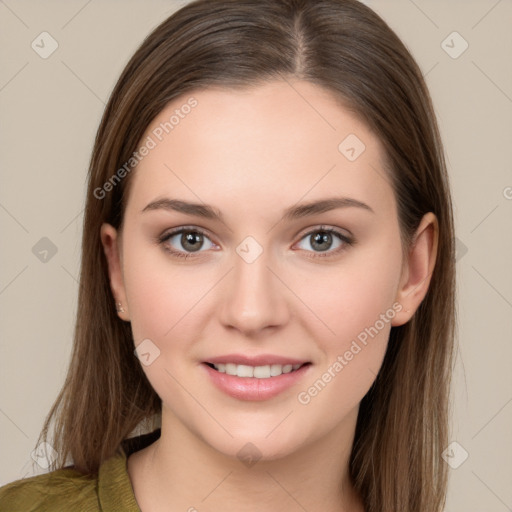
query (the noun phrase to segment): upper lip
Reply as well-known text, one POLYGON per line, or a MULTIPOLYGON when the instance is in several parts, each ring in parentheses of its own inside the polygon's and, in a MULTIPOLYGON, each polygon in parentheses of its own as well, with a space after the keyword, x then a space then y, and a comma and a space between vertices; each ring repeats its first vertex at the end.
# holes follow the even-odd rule
POLYGON ((215 364, 226 363, 241 365, 255 366, 278 365, 294 365, 307 363, 308 361, 284 356, 265 354, 254 356, 250 356, 238 354, 229 354, 221 356, 213 357, 203 362, 215 364))

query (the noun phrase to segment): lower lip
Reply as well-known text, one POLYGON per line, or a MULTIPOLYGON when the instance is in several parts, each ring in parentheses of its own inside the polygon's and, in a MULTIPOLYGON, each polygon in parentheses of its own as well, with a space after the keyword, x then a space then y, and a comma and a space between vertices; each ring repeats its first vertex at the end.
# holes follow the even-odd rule
POLYGON ((243 378, 222 373, 203 363, 202 365, 206 370, 213 383, 222 391, 235 398, 242 400, 261 401, 273 398, 291 387, 299 381, 309 370, 311 364, 307 364, 292 372, 273 377, 261 379, 252 377, 243 378))

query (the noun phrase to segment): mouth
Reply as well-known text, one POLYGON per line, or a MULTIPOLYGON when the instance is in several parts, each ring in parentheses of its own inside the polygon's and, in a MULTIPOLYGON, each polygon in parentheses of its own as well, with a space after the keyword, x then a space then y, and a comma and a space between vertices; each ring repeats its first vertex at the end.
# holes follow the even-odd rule
POLYGON ((206 365, 220 373, 242 378, 246 378, 267 379, 285 374, 292 373, 297 371, 304 366, 312 364, 308 362, 295 364, 271 364, 254 366, 245 364, 225 363, 217 363, 205 362, 206 365))
POLYGON ((269 400, 297 386, 310 374, 313 363, 305 360, 270 354, 251 355, 237 354, 226 354, 215 357, 210 357, 200 365, 204 370, 209 381, 222 392, 238 400, 251 401, 258 401, 269 400))

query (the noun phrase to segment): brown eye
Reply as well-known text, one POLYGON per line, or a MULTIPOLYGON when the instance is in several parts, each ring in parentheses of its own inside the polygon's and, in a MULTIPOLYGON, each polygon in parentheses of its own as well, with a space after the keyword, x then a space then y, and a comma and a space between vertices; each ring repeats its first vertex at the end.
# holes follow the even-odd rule
POLYGON ((195 232, 182 232, 180 240, 180 244, 185 250, 194 252, 198 251, 201 247, 203 243, 203 235, 199 233, 195 232))

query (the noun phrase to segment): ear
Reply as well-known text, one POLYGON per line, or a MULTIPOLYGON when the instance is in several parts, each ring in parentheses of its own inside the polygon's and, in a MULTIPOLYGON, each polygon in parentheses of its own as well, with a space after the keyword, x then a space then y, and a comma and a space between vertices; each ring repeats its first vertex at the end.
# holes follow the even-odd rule
POLYGON ((399 326, 408 322, 412 317, 422 302, 428 291, 437 256, 439 231, 437 217, 430 211, 422 219, 414 235, 407 257, 404 262, 399 286, 395 300, 402 306, 402 310, 396 314, 391 323, 392 326, 399 326))
POLYGON ((116 308, 121 303, 121 308, 118 308, 118 316, 123 320, 128 321, 130 320, 125 291, 124 280, 122 270, 122 263, 121 240, 120 235, 116 229, 110 224, 105 223, 101 225, 100 235, 102 244, 107 261, 108 267, 110 284, 113 295, 113 299, 116 304, 116 308))

